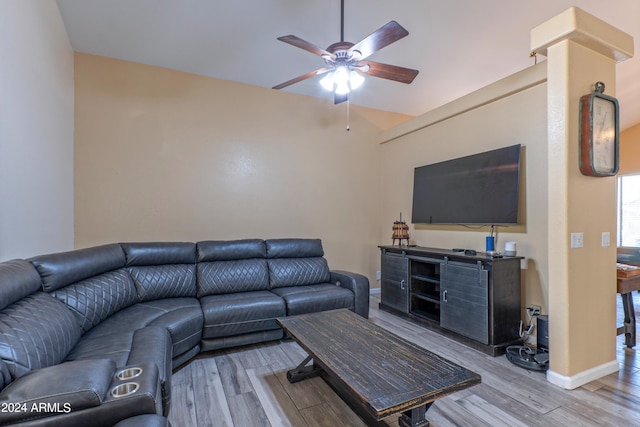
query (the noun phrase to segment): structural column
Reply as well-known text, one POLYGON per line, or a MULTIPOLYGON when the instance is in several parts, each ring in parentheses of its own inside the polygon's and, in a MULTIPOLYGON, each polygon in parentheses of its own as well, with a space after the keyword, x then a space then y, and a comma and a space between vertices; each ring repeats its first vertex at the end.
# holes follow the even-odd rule
POLYGON ((573 7, 531 30, 531 47, 534 52, 547 56, 548 168, 548 259, 549 271, 548 296, 550 367, 546 378, 552 383, 571 389, 618 370, 616 351, 616 177, 596 178, 582 175, 579 170, 579 98, 593 91, 595 82, 602 81, 606 86, 605 94, 615 96, 615 64, 633 56, 633 39, 628 35, 578 8, 573 7), (603 239, 608 232, 611 244, 606 245, 603 239), (572 246, 572 237, 582 237, 582 247, 575 238, 572 246))

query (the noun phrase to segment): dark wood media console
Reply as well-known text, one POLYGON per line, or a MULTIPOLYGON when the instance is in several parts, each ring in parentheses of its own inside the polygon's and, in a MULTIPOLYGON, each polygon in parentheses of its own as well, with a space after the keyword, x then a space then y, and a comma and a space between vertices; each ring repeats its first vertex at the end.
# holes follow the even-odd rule
POLYGON ((400 246, 381 246, 381 309, 397 314, 494 356, 503 354, 507 346, 520 343, 519 328, 521 317, 521 280, 520 257, 494 258, 480 252, 474 255, 467 255, 463 252, 435 248, 400 246))

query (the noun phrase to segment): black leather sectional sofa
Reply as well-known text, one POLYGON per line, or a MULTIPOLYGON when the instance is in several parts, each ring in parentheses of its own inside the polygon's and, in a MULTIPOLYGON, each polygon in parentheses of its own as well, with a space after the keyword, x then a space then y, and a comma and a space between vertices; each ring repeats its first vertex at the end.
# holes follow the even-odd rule
POLYGON ((367 278, 358 274, 329 270, 320 240, 314 239, 231 240, 193 243, 120 243, 0 263, 0 425, 51 426, 167 426, 166 417, 170 407, 172 370, 204 351, 283 338, 283 332, 276 322, 277 317, 346 307, 368 318, 369 284, 367 278))

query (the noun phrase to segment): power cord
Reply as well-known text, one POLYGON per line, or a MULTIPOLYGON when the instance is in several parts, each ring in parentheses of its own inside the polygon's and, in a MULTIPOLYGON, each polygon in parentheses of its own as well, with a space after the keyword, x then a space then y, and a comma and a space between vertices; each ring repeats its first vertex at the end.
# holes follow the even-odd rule
POLYGON ((535 327, 533 322, 533 318, 539 316, 540 312, 538 308, 531 307, 527 307, 527 315, 529 319, 528 324, 525 331, 523 328, 524 326, 523 320, 520 321, 519 330, 519 335, 525 344, 528 340, 535 327))

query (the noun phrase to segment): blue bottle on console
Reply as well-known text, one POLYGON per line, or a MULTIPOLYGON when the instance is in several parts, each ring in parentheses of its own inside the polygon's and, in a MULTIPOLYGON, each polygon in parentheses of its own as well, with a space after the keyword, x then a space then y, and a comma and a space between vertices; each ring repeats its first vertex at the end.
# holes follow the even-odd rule
POLYGON ((486 252, 493 252, 495 249, 495 240, 494 236, 486 236, 486 252))

